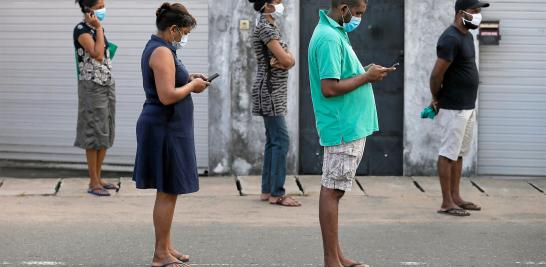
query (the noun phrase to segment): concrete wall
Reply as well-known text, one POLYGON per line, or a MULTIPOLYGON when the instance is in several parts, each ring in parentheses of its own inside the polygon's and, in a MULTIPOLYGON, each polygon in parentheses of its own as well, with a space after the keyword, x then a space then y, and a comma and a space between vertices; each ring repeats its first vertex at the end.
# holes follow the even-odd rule
MULTIPOLYGON (((439 127, 437 120, 421 120, 419 115, 423 108, 430 104, 431 98, 429 87, 429 77, 436 59, 436 44, 441 33, 454 21, 454 0, 405 0, 405 99, 404 144, 404 175, 436 175, 436 163, 438 150, 440 142, 439 127)), ((477 163, 477 126, 475 129, 473 148, 469 156, 464 159, 464 175, 475 175, 477 163)), ((475 55, 479 55, 478 45, 475 55)))
MULTIPOLYGON (((256 66, 256 60, 251 44, 251 36, 257 15, 252 6, 247 0, 241 0, 219 1, 209 0, 209 60, 210 66, 209 73, 218 72, 221 76, 212 85, 209 91, 209 165, 211 174, 234 174, 241 175, 261 173, 264 146, 265 142, 265 132, 262 118, 251 116, 251 89, 255 78, 256 66), (239 20, 250 20, 251 26, 250 30, 239 30, 239 20)), ((291 141, 288 161, 288 173, 295 173, 297 169, 298 127, 298 65, 290 71, 288 89, 288 110, 287 122, 291 141)), ((284 40, 289 43, 290 50, 296 55, 299 48, 299 1, 285 1, 285 18, 279 22, 284 40)))

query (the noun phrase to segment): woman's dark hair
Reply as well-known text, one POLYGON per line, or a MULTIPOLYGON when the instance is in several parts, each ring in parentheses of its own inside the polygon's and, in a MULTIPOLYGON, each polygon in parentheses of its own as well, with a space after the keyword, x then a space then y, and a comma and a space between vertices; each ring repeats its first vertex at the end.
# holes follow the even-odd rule
POLYGON ((172 4, 165 2, 157 9, 156 14, 156 25, 159 31, 163 31, 169 27, 173 25, 184 28, 188 27, 193 28, 197 25, 196 19, 190 14, 185 6, 179 3, 172 4))
POLYGON ((263 13, 263 8, 266 3, 271 3, 274 1, 272 0, 248 0, 249 2, 254 3, 254 9, 259 12, 263 13))
POLYGON ((86 13, 90 11, 86 10, 88 7, 89 9, 97 4, 98 0, 75 0, 75 3, 79 4, 79 5, 81 9, 82 13, 86 13))

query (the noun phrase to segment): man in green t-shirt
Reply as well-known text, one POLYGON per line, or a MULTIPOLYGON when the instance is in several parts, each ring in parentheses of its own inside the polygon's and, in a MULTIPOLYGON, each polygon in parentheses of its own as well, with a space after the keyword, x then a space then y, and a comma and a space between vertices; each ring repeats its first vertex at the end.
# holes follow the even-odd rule
POLYGON ((366 10, 368 0, 333 0, 329 11, 323 10, 319 12, 320 20, 310 41, 308 58, 311 92, 317 128, 320 139, 320 143, 324 148, 324 157, 319 208, 319 216, 323 241, 325 267, 361 267, 366 265, 349 259, 344 256, 338 243, 338 208, 339 202, 345 192, 351 190, 355 174, 363 155, 366 137, 379 130, 377 114, 371 82, 379 81, 395 69, 372 64, 365 68, 361 64, 352 47, 347 33, 357 28, 366 10))

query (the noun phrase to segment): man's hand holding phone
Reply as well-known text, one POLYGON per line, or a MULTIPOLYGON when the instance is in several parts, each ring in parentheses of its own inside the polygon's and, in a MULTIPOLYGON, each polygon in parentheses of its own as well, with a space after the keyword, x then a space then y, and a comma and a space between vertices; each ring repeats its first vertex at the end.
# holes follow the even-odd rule
POLYGON ((396 70, 396 66, 389 67, 389 68, 374 64, 371 64, 365 67, 366 72, 365 74, 370 83, 371 82, 375 82, 383 80, 388 74, 396 70))

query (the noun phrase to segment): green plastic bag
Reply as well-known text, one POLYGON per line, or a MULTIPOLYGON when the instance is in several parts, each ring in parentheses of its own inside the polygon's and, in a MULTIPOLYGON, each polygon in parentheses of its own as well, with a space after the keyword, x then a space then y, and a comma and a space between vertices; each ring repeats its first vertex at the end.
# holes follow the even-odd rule
POLYGON ((117 45, 113 43, 109 42, 109 47, 108 47, 110 54, 110 59, 113 60, 115 56, 116 52, 118 48, 118 45, 117 45))
POLYGON ((430 119, 434 119, 435 118, 437 114, 433 108, 434 107, 428 106, 421 112, 420 116, 422 119, 426 119, 426 118, 430 119))

